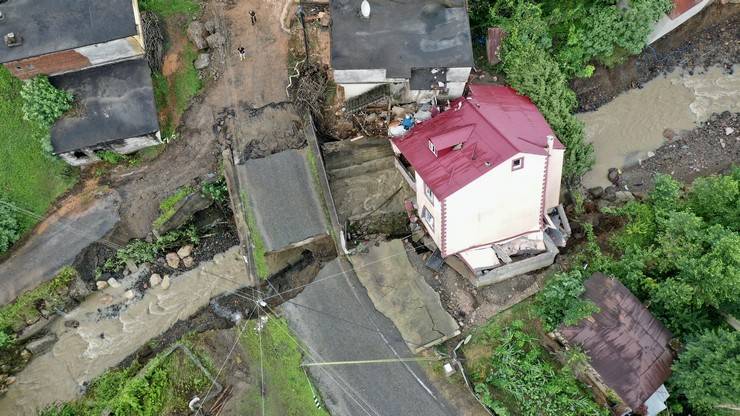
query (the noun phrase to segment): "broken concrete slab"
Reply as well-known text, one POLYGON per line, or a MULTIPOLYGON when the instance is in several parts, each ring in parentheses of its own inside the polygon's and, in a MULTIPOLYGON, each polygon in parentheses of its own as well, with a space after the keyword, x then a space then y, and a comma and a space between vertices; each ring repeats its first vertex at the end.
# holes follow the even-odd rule
MULTIPOLYGON (((549 236, 545 233, 544 240, 547 251, 537 255, 521 260, 516 261, 496 268, 480 276, 473 278, 473 284, 477 287, 481 287, 504 281, 508 279, 546 267, 552 264, 559 252, 555 244, 549 236)), ((453 262, 448 262, 449 265, 457 270, 453 262)))
POLYGON ((351 257, 357 276, 367 291, 376 308, 393 322, 411 349, 417 352, 442 342, 460 333, 458 324, 443 308, 438 294, 426 283, 424 279, 413 267, 405 254, 406 249, 401 240, 392 240, 369 248, 368 253, 351 257))

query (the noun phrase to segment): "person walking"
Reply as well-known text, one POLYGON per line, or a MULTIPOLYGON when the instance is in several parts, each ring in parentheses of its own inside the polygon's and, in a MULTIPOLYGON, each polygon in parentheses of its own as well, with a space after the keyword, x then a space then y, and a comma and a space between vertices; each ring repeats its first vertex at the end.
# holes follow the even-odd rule
POLYGON ((256 17, 256 13, 254 10, 250 10, 249 13, 251 21, 251 23, 253 26, 255 25, 257 20, 256 17))
POLYGON ((244 60, 246 57, 246 51, 244 47, 243 46, 239 46, 237 50, 239 55, 240 61, 244 61, 244 60))

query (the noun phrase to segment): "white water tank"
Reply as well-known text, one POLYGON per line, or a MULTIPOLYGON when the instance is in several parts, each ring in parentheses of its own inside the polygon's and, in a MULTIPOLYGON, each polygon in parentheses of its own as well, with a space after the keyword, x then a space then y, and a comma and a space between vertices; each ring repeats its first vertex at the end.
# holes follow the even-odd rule
POLYGON ((363 0, 361 4, 361 9, 360 7, 361 14, 363 18, 369 19, 371 11, 370 2, 369 4, 368 0, 363 0))

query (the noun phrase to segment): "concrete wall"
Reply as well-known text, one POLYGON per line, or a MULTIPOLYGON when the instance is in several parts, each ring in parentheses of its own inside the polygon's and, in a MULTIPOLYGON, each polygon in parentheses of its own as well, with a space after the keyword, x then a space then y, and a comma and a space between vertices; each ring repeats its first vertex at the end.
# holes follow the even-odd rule
POLYGON ((548 162, 548 170, 546 188, 545 205, 545 209, 548 210, 559 205, 560 194, 562 175, 564 154, 565 150, 563 149, 553 149, 550 154, 550 158, 548 162))
POLYGON ((442 248, 442 214, 441 216, 443 202, 434 197, 432 202, 425 194, 424 189, 425 183, 418 173, 415 174, 416 192, 416 202, 418 210, 418 214, 421 222, 427 230, 427 231, 439 248, 442 248), (422 213, 425 206, 432 215, 434 219, 434 229, 432 230, 424 219, 422 213))
POLYGON ((528 154, 517 154, 458 191, 446 198, 446 236, 444 257, 472 247, 508 239, 540 229, 542 188, 545 169, 545 156, 528 154), (512 171, 512 161, 520 157, 524 157, 524 167, 518 170, 512 171))
POLYGON ((21 79, 27 79, 40 74, 49 75, 56 75, 134 58, 142 56, 145 51, 138 35, 126 38, 113 40, 108 42, 57 52, 7 63, 5 65, 12 74, 21 79))
POLYGON ((157 145, 162 143, 160 139, 160 131, 150 135, 134 137, 89 148, 79 149, 75 151, 63 153, 57 155, 69 164, 73 166, 81 166, 101 161, 94 152, 104 150, 111 150, 120 154, 129 154, 145 148, 157 145), (85 155, 78 158, 74 153, 81 153, 85 155))
MULTIPOLYGON (((429 90, 409 90, 408 85, 408 79, 386 78, 386 69, 367 69, 363 70, 334 70, 334 81, 344 89, 344 95, 345 99, 349 99, 364 93, 377 86, 386 83, 403 83, 406 85, 400 101, 413 102, 411 101, 422 102, 430 101, 436 92, 429 90)), ((442 98, 456 98, 462 95, 470 73, 471 68, 467 67, 449 68, 447 74, 447 80, 448 94, 438 96, 442 98)))

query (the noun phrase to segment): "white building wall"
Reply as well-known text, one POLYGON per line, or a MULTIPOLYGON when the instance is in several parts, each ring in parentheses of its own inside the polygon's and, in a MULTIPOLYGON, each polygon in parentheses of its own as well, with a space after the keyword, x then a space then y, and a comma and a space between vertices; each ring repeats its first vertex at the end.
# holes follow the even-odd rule
POLYGON ((545 155, 517 154, 453 194, 446 198, 446 242, 444 255, 451 255, 468 248, 515 237, 515 236, 540 229, 541 203, 545 161, 545 155), (512 161, 520 157, 524 157, 524 168, 512 172, 512 161))
POLYGON ((87 58, 90 62, 91 66, 98 66, 111 63, 134 58, 144 54, 144 50, 139 41, 137 36, 134 36, 126 38, 118 39, 103 43, 96 44, 75 49, 75 51, 87 58))
MULTIPOLYGON (((379 85, 387 83, 405 83, 405 91, 401 98, 402 101, 410 101, 423 102, 430 101, 437 92, 430 90, 410 90, 408 87, 408 79, 386 78, 386 69, 365 69, 361 70, 334 70, 334 81, 344 89, 344 95, 345 99, 349 99, 364 93, 379 85)), ((449 68, 447 74, 447 83, 448 93, 444 95, 440 95, 441 98, 456 98, 462 96, 472 68, 468 67, 462 67, 458 68, 449 68)))
POLYGON ((563 149, 553 149, 550 155, 550 159, 548 163, 548 172, 545 205, 545 209, 548 210, 560 204, 560 194, 562 175, 564 154, 565 150, 563 149))
POLYGON ((432 237, 437 247, 441 249, 441 234, 442 226, 441 205, 443 203, 434 196, 434 201, 430 201, 425 194, 424 189, 425 183, 418 173, 415 174, 416 192, 416 201, 418 213, 421 222, 432 237), (432 215, 434 219, 434 229, 431 229, 429 225, 423 218, 422 213, 425 206, 432 215))
POLYGON ((648 37, 647 44, 651 44, 686 21, 697 14, 714 0, 703 0, 685 12, 673 19, 671 19, 668 15, 664 15, 654 26, 652 33, 648 37))

